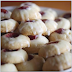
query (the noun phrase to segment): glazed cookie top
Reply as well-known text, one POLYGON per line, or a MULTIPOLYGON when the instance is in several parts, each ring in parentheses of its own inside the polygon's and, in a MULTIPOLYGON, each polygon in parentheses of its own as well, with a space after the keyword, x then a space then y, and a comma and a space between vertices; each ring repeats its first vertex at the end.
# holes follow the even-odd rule
POLYGON ((10 18, 11 14, 11 12, 5 9, 1 9, 1 19, 8 18, 10 18))

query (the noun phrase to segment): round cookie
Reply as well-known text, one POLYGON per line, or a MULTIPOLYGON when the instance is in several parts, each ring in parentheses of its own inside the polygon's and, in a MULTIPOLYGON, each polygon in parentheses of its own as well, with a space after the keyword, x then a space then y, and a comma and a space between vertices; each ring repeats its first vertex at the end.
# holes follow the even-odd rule
POLYGON ((42 17, 41 19, 43 19, 54 20, 55 18, 53 14, 47 10, 43 10, 45 11, 40 11, 40 13, 42 17))
POLYGON ((16 64, 17 63, 24 62, 28 59, 28 55, 27 52, 21 49, 17 50, 19 49, 15 50, 10 50, 2 49, 1 52, 1 59, 2 63, 12 63, 16 64))
POLYGON ((51 41, 64 40, 70 42, 71 42, 71 39, 72 31, 68 29, 67 29, 60 28, 56 30, 50 34, 49 39, 51 41))
POLYGON ((47 58, 51 56, 60 55, 62 53, 66 53, 64 52, 70 51, 71 48, 71 44, 69 42, 62 40, 58 40, 60 41, 56 41, 44 44, 40 49, 38 53, 38 55, 42 57, 47 59, 47 58))
POLYGON ((30 2, 26 2, 24 3, 23 3, 19 6, 30 6, 30 8, 34 9, 32 10, 40 11, 40 7, 34 3, 30 2))
POLYGON ((12 19, 2 19, 1 22, 1 33, 12 32, 19 26, 18 22, 12 19))
POLYGON ((3 35, 1 38, 1 46, 3 49, 7 49, 12 50, 19 49, 27 47, 31 46, 30 45, 30 41, 29 37, 19 34, 15 33, 10 33, 3 35))
POLYGON ((42 34, 47 31, 47 27, 46 26, 40 19, 35 19, 37 20, 31 20, 24 22, 21 23, 18 28, 19 32, 23 34, 24 35, 37 35, 42 34))
POLYGON ((41 19, 41 14, 37 11, 36 11, 31 8, 29 7, 31 6, 21 6, 19 7, 14 9, 12 13, 11 18, 12 18, 17 21, 24 21, 36 19, 41 19))
POLYGON ((11 14, 11 12, 5 9, 1 9, 1 19, 10 18, 11 14))
POLYGON ((9 64, 2 64, 1 67, 1 72, 18 72, 18 71, 15 65, 13 64, 7 63, 9 64))
POLYGON ((42 19, 42 20, 45 24, 47 28, 47 30, 44 34, 43 32, 43 35, 48 35, 49 33, 49 35, 54 31, 56 30, 58 25, 54 20, 42 19))
POLYGON ((70 28, 70 24, 69 20, 68 20, 64 18, 60 17, 54 20, 58 23, 57 29, 61 28, 65 29, 69 29, 70 28))
POLYGON ((28 61, 17 64, 16 65, 17 69, 20 71, 41 71, 42 69, 42 67, 45 61, 43 58, 37 55, 33 56, 35 57, 30 56, 30 59, 28 61))
POLYGON ((71 60, 72 62, 71 58, 72 54, 70 52, 67 52, 63 53, 63 54, 52 57, 49 57, 44 64, 42 70, 45 71, 61 71, 71 68, 72 64, 71 66, 71 60))
POLYGON ((38 53, 39 50, 41 45, 42 45, 49 42, 47 38, 41 35, 42 36, 36 36, 38 35, 33 36, 29 35, 31 36, 27 36, 29 37, 31 42, 30 43, 30 47, 27 47, 23 49, 29 54, 38 53))

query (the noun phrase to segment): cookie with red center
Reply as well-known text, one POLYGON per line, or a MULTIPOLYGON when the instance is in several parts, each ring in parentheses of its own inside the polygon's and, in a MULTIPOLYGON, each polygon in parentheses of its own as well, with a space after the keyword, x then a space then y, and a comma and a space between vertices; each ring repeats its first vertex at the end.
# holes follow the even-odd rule
POLYGON ((15 65, 10 63, 5 64, 1 65, 1 72, 6 72, 4 71, 8 72, 12 72, 10 71, 14 72, 18 72, 18 71, 15 65))
POLYGON ((30 39, 26 36, 15 33, 10 33, 3 35, 1 38, 1 45, 3 49, 5 49, 14 50, 23 48, 31 46, 30 45, 30 39))
POLYGON ((15 63, 26 62, 24 61, 28 60, 28 56, 27 52, 22 49, 11 50, 3 49, 2 48, 1 55, 1 59, 2 63, 12 63, 17 64, 15 63))
POLYGON ((24 21, 36 19, 41 19, 41 14, 37 11, 36 11, 29 6, 25 5, 24 6, 20 6, 20 7, 14 9, 11 15, 11 18, 17 21, 24 21))
POLYGON ((1 9, 1 19, 8 18, 10 18, 11 14, 11 12, 5 9, 1 9))
POLYGON ((57 29, 58 24, 53 20, 43 19, 41 19, 45 24, 47 28, 47 30, 44 34, 43 32, 43 35, 48 35, 48 36, 57 29))
POLYGON ((71 37, 72 31, 68 29, 65 29, 62 28, 58 29, 51 33, 49 37, 48 37, 50 41, 51 41, 64 40, 70 42, 71 42, 71 37))
POLYGON ((65 18, 60 17, 54 20, 58 23, 57 29, 61 28, 65 29, 69 29, 70 28, 70 24, 69 20, 65 18))
POLYGON ((29 60, 25 62, 23 62, 16 64, 16 66, 19 72, 20 71, 41 71, 42 69, 42 67, 45 61, 43 58, 37 55, 33 56, 29 55, 31 59, 31 60, 29 60), (33 58, 31 58, 31 57, 32 57, 33 58))
POLYGON ((9 18, 4 18, 6 19, 2 19, 1 22, 1 33, 13 32, 15 29, 16 31, 16 29, 19 25, 17 21, 14 20, 9 18))
POLYGON ((41 47, 38 53, 38 55, 46 59, 52 56, 59 55, 68 51, 70 51, 71 47, 71 44, 68 42, 64 40, 57 40, 59 41, 55 41, 48 43, 47 43, 42 46, 41 47))
POLYGON ((41 36, 36 35, 34 36, 30 36, 32 35, 28 36, 30 38, 31 44, 30 42, 30 47, 27 47, 23 49, 29 54, 39 53, 38 52, 39 50, 41 45, 42 45, 49 42, 47 38, 41 35, 41 36))
POLYGON ((34 3, 30 2, 27 2, 23 3, 19 6, 28 6, 34 10, 36 11, 40 11, 40 7, 34 3))

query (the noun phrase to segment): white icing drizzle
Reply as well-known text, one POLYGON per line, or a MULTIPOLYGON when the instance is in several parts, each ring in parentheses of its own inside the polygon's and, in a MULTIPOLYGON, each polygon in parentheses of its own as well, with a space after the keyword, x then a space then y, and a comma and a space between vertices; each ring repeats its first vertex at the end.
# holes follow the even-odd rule
POLYGON ((7 23, 7 21, 5 21, 6 28, 6 32, 8 32, 7 23))

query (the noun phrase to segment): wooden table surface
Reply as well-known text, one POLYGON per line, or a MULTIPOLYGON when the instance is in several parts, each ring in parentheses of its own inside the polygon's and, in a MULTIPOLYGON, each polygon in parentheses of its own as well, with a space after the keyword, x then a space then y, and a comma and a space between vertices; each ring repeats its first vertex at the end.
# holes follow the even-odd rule
POLYGON ((21 3, 26 2, 31 2, 35 3, 40 6, 47 7, 55 8, 67 11, 71 11, 71 1, 1 1, 1 7, 8 6, 19 6, 21 3))

